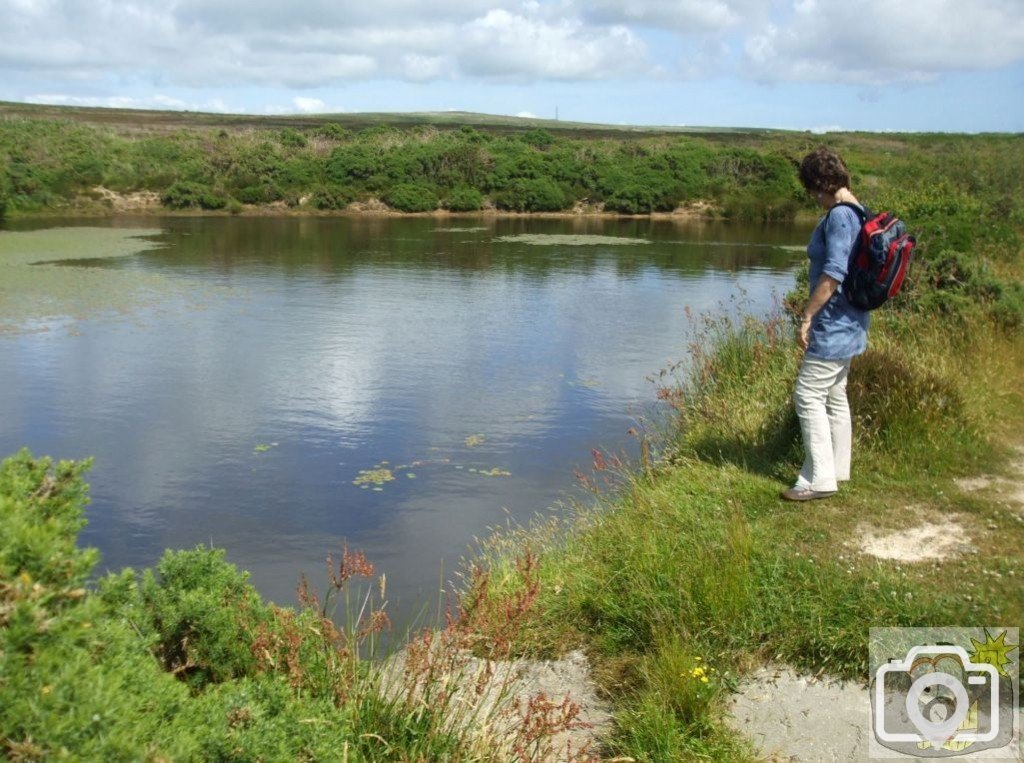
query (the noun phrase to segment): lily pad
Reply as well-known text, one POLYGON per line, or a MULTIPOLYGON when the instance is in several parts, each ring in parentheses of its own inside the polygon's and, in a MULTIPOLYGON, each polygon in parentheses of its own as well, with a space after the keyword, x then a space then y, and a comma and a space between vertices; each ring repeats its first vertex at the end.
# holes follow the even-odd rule
POLYGON ((482 434, 475 434, 468 436, 465 440, 465 445, 471 448, 476 447, 482 444, 486 440, 482 434))
POLYGON ((369 470, 360 470, 359 474, 353 482, 354 485, 361 486, 371 484, 377 486, 373 489, 379 489, 384 483, 395 480, 393 472, 389 469, 385 468, 376 468, 369 470))

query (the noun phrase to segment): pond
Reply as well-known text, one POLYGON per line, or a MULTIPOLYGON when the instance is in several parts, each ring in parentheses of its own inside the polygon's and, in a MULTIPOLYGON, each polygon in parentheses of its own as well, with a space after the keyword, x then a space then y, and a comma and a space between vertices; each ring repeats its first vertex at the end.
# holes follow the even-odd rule
POLYGON ((0 455, 24 447, 57 458, 94 457, 88 521, 80 540, 102 551, 100 570, 154 565, 164 548, 223 547, 266 597, 290 606, 301 572, 320 588, 326 579, 324 559, 346 541, 387 574, 388 609, 397 622, 432 603, 475 541, 493 527, 553 513, 576 491, 574 470, 591 471, 593 450, 633 453, 637 442, 628 432, 652 414, 656 390, 649 377, 686 356, 696 316, 705 311, 765 312, 791 287, 807 226, 748 226, 625 219, 282 217, 277 218, 153 217, 142 219, 10 222, 0 241, 0 455), (142 229, 147 238, 126 241, 98 228, 142 229), (71 231, 26 230, 77 225, 71 231))

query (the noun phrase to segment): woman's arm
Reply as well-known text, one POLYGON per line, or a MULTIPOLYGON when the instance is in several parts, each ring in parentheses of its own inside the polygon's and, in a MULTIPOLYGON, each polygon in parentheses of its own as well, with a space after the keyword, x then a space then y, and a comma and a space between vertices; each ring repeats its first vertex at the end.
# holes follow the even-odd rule
POLYGON ((822 275, 817 284, 804 311, 798 334, 798 342, 802 350, 807 350, 810 326, 814 317, 829 300, 839 287, 841 282, 827 275, 822 275))

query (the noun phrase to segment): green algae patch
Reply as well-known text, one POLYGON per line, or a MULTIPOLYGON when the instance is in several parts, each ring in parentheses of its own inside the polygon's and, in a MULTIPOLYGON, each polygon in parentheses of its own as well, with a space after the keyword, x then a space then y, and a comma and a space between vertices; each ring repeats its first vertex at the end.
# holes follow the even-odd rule
POLYGON ((133 268, 109 267, 103 261, 128 257, 164 246, 158 242, 144 239, 161 234, 160 229, 125 229, 74 227, 20 232, 0 232, 0 333, 21 333, 49 329, 53 323, 66 324, 108 313, 124 314, 177 299, 194 300, 203 288, 194 280, 133 268))
POLYGON ((47 263, 127 257, 148 250, 163 247, 159 242, 142 240, 142 238, 160 235, 163 231, 159 229, 131 229, 67 227, 32 231, 0 232, 0 268, 47 263))
POLYGON ((651 243, 648 239, 613 236, 591 235, 545 234, 520 234, 498 237, 497 241, 505 243, 519 243, 537 246, 554 246, 633 245, 642 245, 651 243))

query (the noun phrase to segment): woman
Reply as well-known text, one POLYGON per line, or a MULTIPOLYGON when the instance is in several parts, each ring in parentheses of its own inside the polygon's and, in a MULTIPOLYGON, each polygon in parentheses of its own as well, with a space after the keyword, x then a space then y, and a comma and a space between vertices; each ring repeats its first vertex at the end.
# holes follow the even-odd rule
POLYGON ((808 246, 810 298, 802 317, 797 339, 805 354, 798 376, 794 396, 805 449, 805 463, 794 485, 780 494, 786 500, 803 501, 824 498, 835 494, 839 482, 849 480, 852 442, 850 413, 846 395, 846 384, 852 358, 865 350, 867 345, 868 313, 851 305, 842 293, 841 284, 847 272, 848 260, 861 229, 861 215, 847 204, 863 209, 851 191, 849 172, 839 155, 827 148, 819 148, 805 157, 800 166, 800 180, 805 188, 827 212, 815 228, 808 246))

